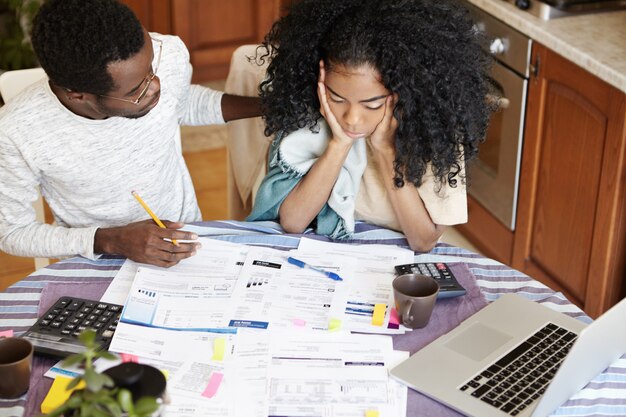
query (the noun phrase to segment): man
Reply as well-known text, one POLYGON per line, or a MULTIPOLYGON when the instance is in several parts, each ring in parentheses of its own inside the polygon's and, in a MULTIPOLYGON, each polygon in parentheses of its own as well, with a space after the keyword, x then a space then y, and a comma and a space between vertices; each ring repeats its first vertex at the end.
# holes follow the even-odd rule
POLYGON ((196 240, 196 235, 178 230, 185 222, 200 221, 201 217, 192 183, 178 144, 179 125, 211 124, 260 115, 258 98, 231 96, 190 83, 192 70, 187 49, 179 38, 147 32, 130 9, 115 0, 48 0, 42 7, 34 22, 32 40, 39 61, 49 78, 35 84, 0 109, 0 249, 19 256, 54 257, 81 255, 91 258, 99 254, 119 254, 136 261, 168 267, 196 253, 198 242, 172 244, 171 240, 196 240), (43 224, 36 221, 32 203, 37 197, 37 185, 54 214, 56 225, 43 224), (149 217, 130 192, 135 190, 159 217, 175 221, 166 223, 167 229, 159 228, 149 217))

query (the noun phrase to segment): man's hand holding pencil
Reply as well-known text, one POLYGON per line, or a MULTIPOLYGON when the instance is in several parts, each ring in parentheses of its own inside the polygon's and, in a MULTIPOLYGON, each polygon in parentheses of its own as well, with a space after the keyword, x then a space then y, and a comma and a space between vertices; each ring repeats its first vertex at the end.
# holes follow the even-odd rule
POLYGON ((94 243, 94 253, 117 254, 137 262, 163 267, 170 267, 177 264, 183 259, 193 256, 200 246, 200 242, 181 242, 197 240, 198 236, 194 233, 177 230, 183 227, 185 223, 179 222, 161 221, 134 191, 133 194, 152 219, 132 223, 125 226, 110 228, 101 228, 96 231, 94 243))

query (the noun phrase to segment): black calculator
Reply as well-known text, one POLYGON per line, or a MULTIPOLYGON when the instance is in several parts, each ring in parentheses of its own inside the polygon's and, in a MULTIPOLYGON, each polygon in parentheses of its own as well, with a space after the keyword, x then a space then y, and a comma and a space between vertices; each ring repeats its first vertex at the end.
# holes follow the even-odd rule
POLYGON ((96 342, 100 344, 101 349, 108 349, 121 315, 122 309, 120 305, 73 297, 61 297, 56 302, 35 324, 20 337, 27 339, 33 344, 35 352, 45 355, 62 358, 77 353, 82 353, 85 349, 77 336, 87 328, 93 329, 97 333, 96 342))
POLYGON ((415 263, 399 265, 395 266, 396 273, 399 275, 403 274, 412 273, 427 275, 436 279, 440 288, 437 299, 457 297, 466 294, 466 290, 458 282, 456 278, 446 263, 440 262, 427 262, 425 263, 415 263))

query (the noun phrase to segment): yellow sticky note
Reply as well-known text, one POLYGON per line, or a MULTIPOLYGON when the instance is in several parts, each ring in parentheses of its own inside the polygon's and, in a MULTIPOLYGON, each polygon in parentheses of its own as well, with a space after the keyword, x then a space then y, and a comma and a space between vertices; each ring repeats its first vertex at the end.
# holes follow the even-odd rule
POLYGON ((341 329, 341 320, 332 318, 329 323, 329 331, 337 331, 341 329))
POLYGON ((365 417, 379 417, 379 412, 376 410, 370 410, 366 411, 365 417))
POLYGON ((375 303, 372 319, 371 324, 375 326, 382 326, 384 322, 385 314, 387 305, 383 303, 377 303, 376 305, 375 303))
POLYGON ((226 340, 223 338, 216 338, 214 342, 213 351, 213 355, 212 360, 221 361, 224 359, 224 355, 226 346, 226 340))
POLYGON ((41 412, 44 414, 48 414, 66 401, 74 390, 81 389, 85 387, 84 381, 82 381, 75 387, 70 390, 67 389, 68 384, 75 378, 61 376, 57 376, 54 381, 49 391, 41 405, 41 412))

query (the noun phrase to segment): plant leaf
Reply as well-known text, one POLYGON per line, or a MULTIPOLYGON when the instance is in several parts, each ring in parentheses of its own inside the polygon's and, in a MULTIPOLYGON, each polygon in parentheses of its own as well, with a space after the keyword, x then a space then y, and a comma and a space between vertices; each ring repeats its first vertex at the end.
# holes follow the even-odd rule
POLYGON ((62 365, 65 367, 70 367, 75 365, 85 360, 85 357, 81 354, 74 354, 70 356, 63 360, 62 365))
POLYGON ((118 394, 118 402, 121 406, 124 411, 131 413, 135 412, 134 411, 132 396, 132 395, 129 390, 125 389, 120 389, 119 393, 118 394))
POLYGON ((92 369, 86 369, 83 375, 83 377, 86 383, 88 390, 95 393, 99 391, 103 387, 105 380, 101 374, 99 374, 92 369))
POLYGON ((110 414, 116 417, 118 417, 122 415, 122 410, 120 406, 115 400, 115 399, 109 397, 101 402, 108 409, 110 414))
POLYGON ((92 329, 88 328, 81 332, 78 337, 79 339, 85 346, 90 347, 94 345, 95 343, 96 336, 96 332, 92 329))
POLYGON ((92 413, 91 403, 82 403, 80 406, 80 417, 91 417, 92 413))
POLYGON ((69 389, 67 390, 74 388, 83 380, 83 376, 82 375, 78 375, 80 376, 77 376, 68 384, 66 389, 69 389))
POLYGON ((92 416, 95 417, 111 417, 111 414, 108 413, 100 409, 94 408, 91 413, 92 416))
POLYGON ((153 397, 142 397, 136 402, 135 407, 135 412, 138 417, 144 417, 149 416, 153 413, 158 410, 159 404, 157 400, 153 397))
POLYGON ((114 387, 115 385, 115 384, 112 378, 105 374, 98 374, 102 379, 103 386, 108 387, 114 387))
POLYGON ((83 400, 82 392, 79 391, 75 391, 70 397, 66 403, 68 407, 68 408, 75 409, 79 407, 83 400))
POLYGON ((109 360, 117 360, 118 358, 117 356, 105 350, 100 350, 102 351, 97 352, 96 356, 99 357, 109 360))
POLYGON ((103 387, 112 387, 114 386, 114 382, 113 381, 108 375, 95 372, 96 375, 102 386, 103 387))

